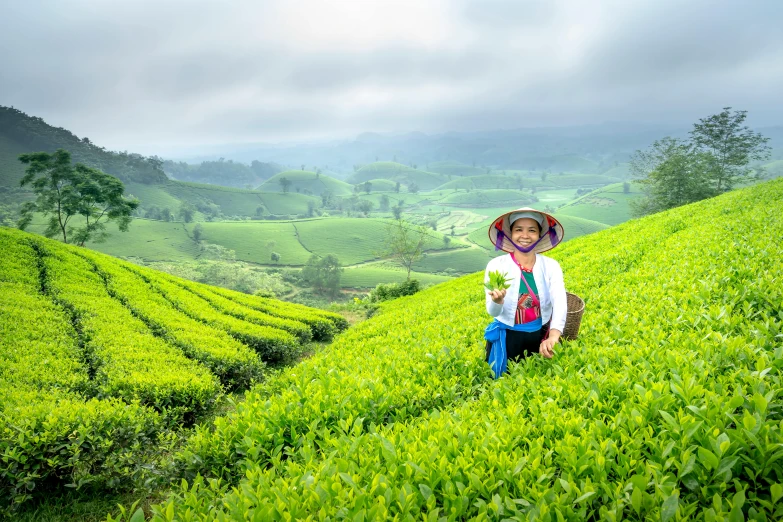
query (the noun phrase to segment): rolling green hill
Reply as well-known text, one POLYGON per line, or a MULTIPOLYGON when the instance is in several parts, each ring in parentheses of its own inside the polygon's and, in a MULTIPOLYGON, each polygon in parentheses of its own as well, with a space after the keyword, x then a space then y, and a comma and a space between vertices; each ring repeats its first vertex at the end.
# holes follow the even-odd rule
POLYGON ((257 188, 257 190, 267 192, 282 192, 283 190, 279 180, 284 177, 292 182, 288 192, 301 192, 319 196, 326 191, 330 191, 333 195, 338 196, 349 195, 353 193, 353 187, 349 184, 322 174, 317 174, 311 171, 293 170, 288 170, 275 175, 267 180, 257 188))
MULTIPOLYGON (((154 205, 169 208, 175 216, 181 204, 187 203, 198 209, 206 210, 213 206, 224 216, 244 216, 251 217, 270 214, 280 216, 304 214, 308 212, 308 201, 320 207, 320 197, 295 193, 265 192, 213 185, 188 182, 170 181, 162 184, 149 185, 129 182, 126 186, 126 194, 132 194, 140 199, 142 211, 154 205)), ((204 218, 204 213, 199 213, 196 217, 200 220, 204 218)))
POLYGON ((566 287, 584 298, 586 306, 578 339, 557 346, 552 361, 536 356, 510 366, 510 373, 494 381, 484 357, 484 329, 489 321, 481 286, 483 274, 473 274, 382 306, 375 316, 351 329, 326 349, 245 396, 246 400, 212 425, 198 428, 186 447, 174 457, 187 477, 200 477, 177 486, 152 512, 156 521, 191 518, 272 520, 318 518, 365 520, 679 520, 779 520, 783 515, 781 398, 783 270, 783 217, 779 211, 783 188, 782 179, 619 225, 588 238, 572 240, 552 251, 564 270, 566 287))
POLYGON ((630 219, 631 215, 629 201, 642 195, 639 188, 636 184, 632 184, 629 193, 624 193, 622 182, 598 189, 559 208, 557 214, 579 217, 611 225, 622 223, 630 219))
POLYGON ((473 190, 469 192, 453 192, 434 200, 437 204, 446 206, 472 208, 480 208, 484 207, 489 208, 506 205, 517 207, 527 206, 533 202, 532 193, 518 190, 500 189, 492 189, 490 190, 473 190))
POLYGON ((426 165, 426 170, 432 172, 449 176, 477 176, 485 174, 485 170, 480 168, 471 166, 457 161, 439 161, 435 162, 431 162, 426 165))
POLYGON ((377 178, 375 179, 368 180, 371 185, 371 192, 394 192, 396 187, 396 182, 386 179, 377 178))
POLYGON ((408 166, 393 162, 376 162, 364 166, 352 175, 347 181, 348 183, 357 184, 376 179, 386 179, 395 182, 399 181, 403 185, 407 186, 412 183, 416 183, 420 190, 429 190, 437 187, 443 184, 448 178, 444 175, 415 169, 408 166))
POLYGON ((0 453, 5 461, 0 476, 0 506, 62 490, 65 485, 86 481, 97 487, 116 487, 126 480, 125 474, 142 468, 156 452, 156 438, 166 432, 166 423, 188 423, 211 411, 223 390, 244 390, 267 375, 267 365, 278 365, 294 358, 311 339, 327 339, 347 325, 341 316, 297 305, 253 297, 182 280, 87 250, 0 226, 0 324, 4 325, 0 345, 0 453))

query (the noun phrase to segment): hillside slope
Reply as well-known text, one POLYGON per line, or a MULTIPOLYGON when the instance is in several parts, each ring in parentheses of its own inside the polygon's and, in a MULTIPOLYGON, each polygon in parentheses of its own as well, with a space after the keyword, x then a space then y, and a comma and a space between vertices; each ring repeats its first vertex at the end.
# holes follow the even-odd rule
POLYGON ((328 176, 310 171, 294 170, 288 170, 277 174, 267 180, 257 188, 257 190, 267 192, 282 192, 283 190, 280 179, 285 178, 291 182, 289 192, 309 194, 319 196, 323 193, 328 191, 337 196, 349 195, 353 193, 353 187, 349 184, 328 176))
POLYGON ((0 106, 0 186, 16 186, 23 175, 23 166, 18 160, 18 154, 42 151, 53 152, 60 147, 70 152, 74 162, 81 162, 117 177, 123 181, 135 181, 143 183, 161 183, 168 179, 161 169, 159 160, 132 153, 108 151, 94 144, 86 137, 80 139, 68 130, 51 126, 39 117, 30 116, 14 108, 0 106))
POLYGON ((484 309, 481 273, 467 276, 391 303, 322 352, 247 396, 247 400, 213 427, 199 430, 179 457, 189 475, 222 476, 228 481, 207 483, 201 477, 155 508, 154 520, 205 516, 229 519, 301 519, 316 513, 322 519, 485 519, 597 520, 694 518, 711 520, 776 519, 783 517, 783 454, 781 370, 783 366, 783 223, 783 179, 620 225, 564 244, 552 252, 564 269, 567 287, 588 303, 579 339, 559 346, 553 361, 534 357, 511 367, 511 373, 494 382, 483 357, 483 331, 489 319, 484 309))
POLYGON ((385 179, 400 183, 405 186, 415 183, 422 190, 431 190, 445 183, 449 179, 446 175, 420 170, 395 162, 376 162, 364 166, 347 179, 347 183, 357 184, 376 179, 385 179))
POLYGON ((301 306, 250 296, 186 281, 87 250, 0 226, 0 322, 3 326, 0 341, 0 452, 4 463, 0 470, 0 505, 84 480, 112 487, 128 472, 124 460, 142 465, 150 449, 165 420, 187 422, 210 410, 223 390, 243 390, 264 377, 267 367, 293 360, 310 339, 327 339, 347 325, 341 316, 301 306))

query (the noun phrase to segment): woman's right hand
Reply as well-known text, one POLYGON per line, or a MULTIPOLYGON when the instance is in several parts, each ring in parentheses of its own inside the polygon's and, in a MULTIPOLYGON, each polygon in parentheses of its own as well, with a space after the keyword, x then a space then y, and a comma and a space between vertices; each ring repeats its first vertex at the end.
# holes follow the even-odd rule
POLYGON ((489 294, 492 300, 497 304, 503 304, 504 299, 506 294, 506 289, 501 289, 497 290, 493 290, 489 292, 489 294))

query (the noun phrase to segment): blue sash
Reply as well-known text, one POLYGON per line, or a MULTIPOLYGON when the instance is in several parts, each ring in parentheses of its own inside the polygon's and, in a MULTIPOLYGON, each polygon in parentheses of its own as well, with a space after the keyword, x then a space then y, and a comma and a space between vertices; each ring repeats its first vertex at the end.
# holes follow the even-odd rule
POLYGON ((525 332, 533 332, 541 329, 543 325, 540 317, 535 320, 528 323, 520 324, 509 326, 495 319, 487 327, 485 331, 484 338, 491 343, 491 349, 488 361, 495 375, 495 379, 498 379, 501 375, 507 371, 506 330, 520 331, 525 332))

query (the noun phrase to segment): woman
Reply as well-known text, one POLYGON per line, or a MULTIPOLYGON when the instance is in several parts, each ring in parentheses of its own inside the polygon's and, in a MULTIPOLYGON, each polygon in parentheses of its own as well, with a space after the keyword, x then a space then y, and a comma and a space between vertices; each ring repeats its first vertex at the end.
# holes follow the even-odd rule
POLYGON ((503 250, 509 254, 494 258, 488 263, 485 273, 485 283, 489 283, 489 273, 495 271, 505 275, 509 289, 486 290, 486 310, 495 319, 485 330, 486 348, 486 359, 493 369, 496 379, 506 371, 508 359, 516 360, 536 352, 549 359, 553 354, 553 347, 559 340, 565 325, 567 304, 562 272, 558 262, 540 254, 553 248, 562 241, 564 234, 563 226, 551 215, 529 208, 521 208, 505 214, 494 221, 489 230, 489 237, 498 250, 503 250))

